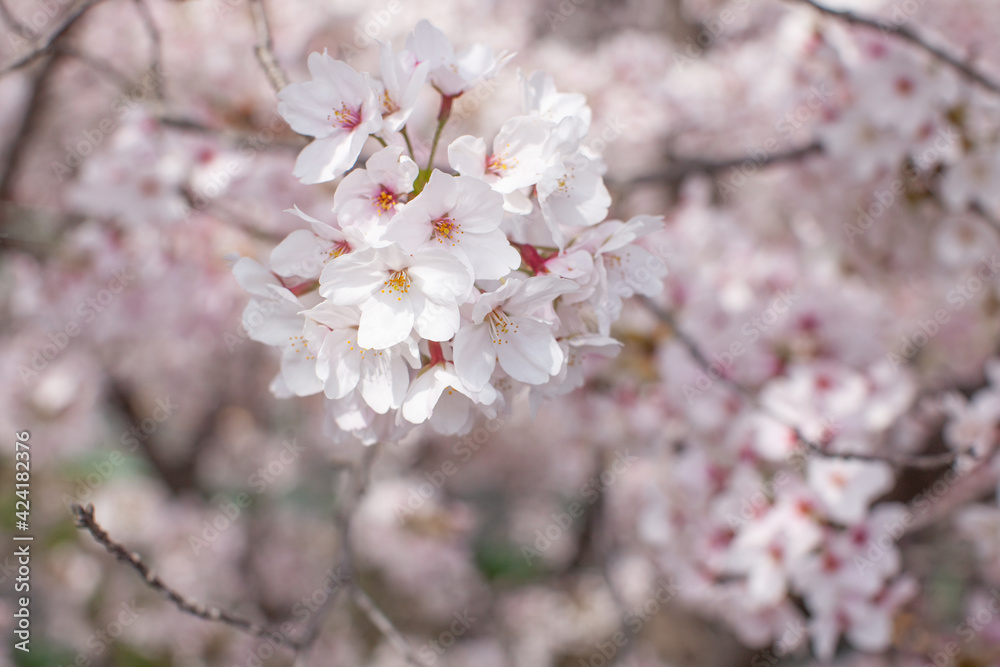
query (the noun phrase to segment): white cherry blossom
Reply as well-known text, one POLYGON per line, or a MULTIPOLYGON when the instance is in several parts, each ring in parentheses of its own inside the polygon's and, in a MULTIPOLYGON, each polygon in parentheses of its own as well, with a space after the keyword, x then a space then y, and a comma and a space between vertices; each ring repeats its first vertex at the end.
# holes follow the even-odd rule
POLYGON ((539 317, 557 296, 575 290, 577 286, 570 281, 555 277, 539 276, 523 280, 512 277, 496 291, 480 295, 472 311, 471 322, 463 326, 455 337, 454 350, 456 369, 464 383, 472 389, 480 389, 487 384, 497 363, 512 379, 529 384, 542 384, 559 373, 566 357, 555 338, 550 324, 539 317))
POLYGON ((451 176, 435 169, 421 194, 408 203, 387 225, 384 234, 386 240, 398 243, 407 252, 414 252, 421 248, 436 247, 455 255, 472 267, 476 279, 500 279, 521 265, 521 258, 516 249, 512 247, 499 227, 502 219, 502 198, 481 181, 467 176, 451 176))
POLYGON ((311 54, 308 63, 312 81, 290 84, 280 91, 278 111, 296 132, 316 138, 298 155, 293 174, 304 183, 311 184, 332 180, 347 171, 357 159, 369 135, 378 131, 382 126, 381 105, 375 85, 368 75, 359 73, 345 63, 334 59, 325 52, 311 54))
POLYGON ((394 244, 364 250, 337 258, 326 266, 320 278, 320 295, 335 305, 360 307, 358 342, 364 348, 382 350, 402 342, 413 332, 428 340, 441 341, 450 339, 459 328, 459 305, 468 299, 472 283, 471 268, 449 252, 436 248, 422 248, 409 255, 394 244))

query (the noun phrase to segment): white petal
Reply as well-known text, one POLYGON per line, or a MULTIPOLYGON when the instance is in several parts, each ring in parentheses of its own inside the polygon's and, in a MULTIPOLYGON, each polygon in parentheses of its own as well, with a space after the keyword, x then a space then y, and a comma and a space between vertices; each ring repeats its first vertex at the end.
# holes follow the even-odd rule
POLYGON ((272 271, 279 275, 287 277, 296 276, 304 278, 313 278, 318 276, 325 262, 319 259, 325 255, 325 244, 312 231, 303 229, 294 231, 285 238, 272 250, 269 263, 272 271))
POLYGON ((448 150, 449 163, 460 175, 482 178, 485 172, 486 162, 486 144, 482 138, 469 135, 464 135, 456 139, 449 145, 448 150))
POLYGON ((368 135, 357 131, 349 132, 337 131, 327 137, 315 139, 300 152, 293 170, 293 175, 305 184, 313 184, 330 181, 350 169, 354 164, 368 135))
POLYGON ((463 383, 474 391, 480 390, 486 386, 492 374, 496 364, 496 353, 490 336, 488 324, 469 324, 462 327, 455 336, 453 347, 454 362, 457 374, 463 383))
POLYGON ((378 414, 385 414, 388 410, 400 407, 409 383, 409 375, 404 361, 397 355, 388 350, 368 350, 365 354, 362 366, 361 394, 366 403, 378 414))
POLYGON ((552 276, 535 276, 524 281, 520 287, 509 298, 504 305, 505 312, 528 315, 532 314, 538 310, 548 307, 554 299, 563 294, 578 290, 579 286, 576 282, 552 276))
POLYGON ((495 280, 505 277, 521 265, 521 255, 508 241, 505 235, 499 229, 485 234, 467 234, 451 249, 455 252, 464 254, 468 261, 469 265, 473 267, 476 280, 495 280))
POLYGON ((413 329, 423 338, 434 341, 445 341, 451 339, 459 329, 460 323, 460 312, 456 301, 439 301, 424 297, 415 293, 411 298, 416 316, 413 329))
POLYGON ((374 249, 343 255, 333 260, 326 265, 320 277, 320 294, 336 305, 347 306, 359 305, 371 297, 388 277, 388 273, 383 265, 376 259, 374 249))
POLYGON ((314 355, 315 351, 296 346, 295 348, 286 348, 283 354, 281 364, 281 374, 289 390, 298 396, 305 396, 317 393, 323 389, 323 384, 316 373, 316 361, 314 355))
POLYGON ((246 291, 252 294, 266 297, 271 294, 266 286, 279 284, 276 278, 266 269, 256 261, 247 257, 241 257, 232 267, 233 274, 239 285, 246 291))
POLYGON ((360 379, 360 351, 356 339, 356 331, 348 330, 331 332, 325 336, 324 341, 317 356, 317 374, 324 382, 324 391, 328 398, 337 399, 345 397, 356 388, 360 379))
POLYGON ((514 318, 509 330, 495 346, 500 365, 513 379, 530 384, 543 384, 560 371, 564 358, 563 352, 554 337, 550 326, 533 318, 514 318))
POLYGON ((439 380, 432 367, 420 374, 412 383, 402 405, 401 413, 404 419, 415 424, 419 424, 429 419, 445 387, 444 383, 439 380))
POLYGON ((414 313, 410 297, 406 295, 380 295, 363 305, 358 334, 358 342, 362 347, 377 350, 382 350, 402 342, 413 331, 414 313))

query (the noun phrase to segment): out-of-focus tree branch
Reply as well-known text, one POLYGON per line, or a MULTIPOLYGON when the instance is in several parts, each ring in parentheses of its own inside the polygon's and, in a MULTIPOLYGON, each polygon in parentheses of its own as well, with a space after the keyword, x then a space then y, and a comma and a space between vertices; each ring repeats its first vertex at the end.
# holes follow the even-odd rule
MULTIPOLYGON (((7 201, 11 200, 18 169, 40 123, 48 93, 48 83, 61 57, 58 53, 47 57, 42 69, 37 72, 32 82, 30 96, 25 106, 13 140, 0 167, 0 201, 7 201)), ((11 220, 0 219, 0 224, 11 220)))
POLYGON ((5 0, 0 0, 0 18, 12 29, 22 33, 26 27, 24 23, 15 17, 8 8, 5 0))
MULTIPOLYGON (((406 660, 412 667, 427 667, 386 614, 377 605, 361 586, 356 573, 355 559, 351 535, 351 528, 356 509, 367 490, 371 469, 378 452, 378 444, 365 449, 360 465, 350 470, 349 488, 335 513, 334 522, 340 538, 341 552, 338 571, 345 577, 353 603, 406 660)), ((313 616, 299 643, 300 648, 296 667, 305 667, 308 659, 308 649, 315 641, 319 634, 319 628, 325 616, 333 606, 335 596, 331 595, 323 606, 313 616)))
POLYGON ((161 70, 162 66, 162 41, 160 31, 148 5, 146 0, 134 0, 138 13, 150 40, 150 68, 156 75, 154 79, 154 93, 161 102, 164 96, 162 86, 163 79, 161 70))
POLYGON ((83 17, 88 11, 104 0, 85 0, 71 11, 59 26, 53 32, 34 48, 13 62, 0 70, 0 77, 29 65, 42 56, 48 54, 59 39, 69 31, 77 21, 83 17))
POLYGON ((890 33, 920 48, 952 68, 964 77, 994 93, 1000 94, 1000 83, 978 70, 971 64, 953 55, 944 49, 930 43, 923 37, 907 26, 870 17, 863 16, 851 11, 833 9, 813 0, 793 0, 809 6, 824 14, 838 18, 848 23, 890 33))
POLYGON ((719 381, 736 392, 754 408, 791 430, 798 444, 805 449, 807 453, 823 457, 884 462, 901 468, 934 469, 950 465, 957 459, 957 454, 950 452, 920 456, 875 455, 845 452, 832 452, 803 434, 799 428, 789 423, 763 404, 755 392, 722 373, 710 374, 711 365, 706 354, 702 351, 696 341, 679 326, 673 313, 662 308, 648 297, 640 296, 640 300, 656 317, 670 328, 673 334, 681 345, 704 372, 710 377, 719 376, 719 381))
POLYGON ((217 607, 205 606, 182 595, 166 584, 141 558, 138 553, 131 551, 116 541, 97 523, 93 506, 89 505, 85 507, 74 504, 72 509, 77 527, 87 530, 97 542, 120 561, 127 563, 141 575, 147 585, 168 599, 180 610, 193 616, 209 621, 220 622, 255 637, 266 637, 274 635, 278 632, 217 607))
POLYGON ((757 160, 747 156, 711 159, 690 157, 668 156, 666 169, 638 176, 630 180, 628 184, 645 184, 649 183, 674 186, 694 175, 702 175, 713 176, 746 164, 752 164, 755 168, 797 161, 811 155, 821 153, 824 148, 817 140, 806 145, 781 152, 777 152, 757 160))
POLYGON ((257 37, 257 41, 254 48, 256 56, 269 81, 276 92, 288 85, 288 78, 278 63, 273 50, 273 44, 266 12, 262 0, 249 0, 249 8, 252 16, 257 37))
POLYGON ((53 48, 55 53, 63 55, 78 60, 89 67, 97 73, 121 88, 124 89, 130 86, 134 83, 128 76, 106 60, 99 58, 70 46, 61 44, 53 48))

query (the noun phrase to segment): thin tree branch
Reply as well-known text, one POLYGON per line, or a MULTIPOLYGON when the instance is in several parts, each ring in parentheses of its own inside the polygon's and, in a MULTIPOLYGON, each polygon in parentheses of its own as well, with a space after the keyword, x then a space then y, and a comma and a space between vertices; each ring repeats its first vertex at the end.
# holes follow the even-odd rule
POLYGON ((992 230, 998 234, 1000 234, 1000 221, 989 211, 981 204, 977 201, 973 201, 970 205, 970 210, 982 219, 992 230))
POLYGON ((366 592, 359 586, 353 586, 352 591, 352 598, 355 603, 366 615, 373 624, 390 642, 399 653, 414 667, 426 667, 425 663, 419 658, 414 650, 385 614, 377 607, 366 592))
MULTIPOLYGON (((353 554, 348 537, 353 513, 367 484, 357 479, 366 480, 375 452, 374 447, 366 450, 360 471, 357 471, 349 501, 335 515, 335 524, 343 554, 336 565, 336 571, 346 578, 349 586, 354 580, 353 554)), ((310 618, 307 625, 300 638, 297 654, 296 667, 307 664, 309 650, 318 638, 320 628, 327 615, 333 608, 343 587, 339 587, 335 593, 327 597, 323 604, 310 618)), ((354 466, 347 466, 349 472, 354 466)))
POLYGON ((53 48, 54 53, 62 55, 78 60, 121 88, 126 89, 135 83, 128 76, 106 61, 69 46, 59 45, 53 48))
MULTIPOLYGON (((347 582, 353 602, 379 631, 413 667, 427 667, 385 613, 379 608, 360 584, 356 576, 355 558, 351 537, 351 528, 356 510, 367 489, 371 470, 380 446, 374 445, 365 450, 360 465, 348 470, 350 487, 334 516, 334 522, 340 538, 341 554, 338 569, 347 582)), ((308 662, 308 652, 319 636, 319 629, 328 612, 333 608, 337 595, 330 595, 321 607, 315 612, 297 644, 296 667, 304 667, 308 662)))
POLYGON ((419 658, 414 650, 388 617, 375 603, 363 588, 355 575, 354 552, 351 537, 351 527, 356 507, 367 489, 370 471, 378 452, 378 444, 365 450, 361 467, 355 478, 355 491, 349 504, 345 504, 339 513, 336 522, 340 533, 343 550, 343 566, 349 573, 349 582, 353 602, 366 616, 369 620, 407 661, 412 667, 426 667, 425 663, 419 658))
POLYGON ((902 467, 918 469, 935 469, 954 463, 958 455, 951 452, 913 457, 907 456, 883 456, 846 452, 831 452, 818 443, 805 436, 798 427, 788 422, 762 403, 753 391, 721 373, 709 374, 711 364, 699 345, 677 324, 676 319, 672 313, 660 307, 648 297, 640 295, 639 299, 656 317, 669 326, 676 338, 702 370, 711 377, 718 375, 721 382, 742 396, 750 405, 791 430, 798 444, 812 454, 823 457, 883 462, 902 467))
POLYGON ((104 0, 84 0, 77 8, 70 12, 57 29, 32 50, 0 70, 0 78, 30 64, 40 57, 48 53, 56 42, 80 19, 92 8, 104 0))
POLYGON ((256 56, 269 81, 276 92, 288 85, 288 78, 278 63, 273 50, 273 45, 268 20, 262 0, 249 0, 249 5, 257 36, 257 40, 254 48, 256 56))
POLYGON ((942 48, 933 45, 920 35, 906 26, 860 15, 848 10, 839 10, 828 7, 813 0, 794 0, 812 7, 821 13, 838 18, 852 25, 857 25, 893 34, 925 51, 952 68, 964 77, 996 94, 1000 94, 1000 83, 981 72, 969 63, 958 58, 942 48))
POLYGON ((150 39, 150 69, 155 73, 154 93, 161 102, 164 96, 162 88, 162 41, 160 31, 152 14, 145 0, 134 0, 138 13, 150 39))
POLYGON ((984 494, 995 490, 1000 473, 991 463, 991 459, 984 459, 977 462, 973 468, 964 472, 962 479, 950 485, 943 495, 936 500, 930 511, 917 517, 914 523, 905 529, 907 533, 913 533, 924 529, 951 515, 955 510, 966 507, 984 494))
MULTIPOLYGON (((233 144, 240 142, 247 142, 252 150, 264 150, 264 148, 258 149, 255 143, 261 143, 259 137, 262 130, 255 132, 253 130, 239 131, 227 128, 219 128, 206 125, 195 119, 179 116, 161 115, 156 118, 164 126, 181 131, 203 134, 233 144)), ((298 135, 293 135, 292 139, 280 141, 276 139, 266 143, 267 150, 272 148, 296 152, 300 151, 308 142, 305 137, 298 135)))
POLYGON ((425 663, 419 658, 414 650, 388 617, 375 603, 363 588, 355 575, 354 552, 351 537, 351 528, 356 507, 367 490, 371 468, 378 453, 378 444, 365 450, 360 470, 355 479, 356 489, 351 502, 343 507, 336 521, 341 537, 343 552, 343 566, 348 572, 352 599, 355 604, 366 616, 369 620, 407 661, 412 667, 426 667, 425 663))
POLYGON ((0 168, 0 201, 8 201, 12 199, 15 181, 18 169, 41 121, 48 91, 48 83, 60 58, 60 54, 54 54, 46 59, 42 69, 37 72, 32 83, 31 94, 25 107, 12 143, 0 168))
POLYGON ((111 538, 95 519, 93 505, 81 506, 73 503, 72 509, 77 527, 88 531, 94 539, 118 560, 127 563, 141 575, 147 585, 161 594, 183 612, 208 621, 220 622, 252 636, 264 638, 278 634, 277 630, 271 629, 243 618, 217 607, 207 607, 185 597, 170 587, 144 563, 138 554, 129 550, 111 538))
POLYGON ((14 16, 8 7, 5 0, 0 0, 0 18, 9 25, 11 29, 24 34, 25 30, 28 26, 14 16))
POLYGON ((691 175, 700 174, 711 176, 745 165, 752 165, 756 168, 800 160, 805 157, 822 152, 823 147, 817 140, 804 146, 798 147, 783 152, 770 154, 760 159, 747 156, 716 159, 706 159, 669 156, 668 167, 660 171, 635 177, 628 182, 631 184, 654 183, 664 183, 668 185, 676 185, 691 175))

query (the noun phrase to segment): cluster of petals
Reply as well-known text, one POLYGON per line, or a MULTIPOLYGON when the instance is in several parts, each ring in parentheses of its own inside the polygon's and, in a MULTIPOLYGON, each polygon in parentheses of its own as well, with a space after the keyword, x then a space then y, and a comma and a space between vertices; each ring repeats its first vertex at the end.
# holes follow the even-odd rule
POLYGON ((522 113, 502 123, 492 141, 466 135, 454 139, 446 149, 448 165, 416 164, 407 127, 418 93, 429 84, 442 99, 441 125, 446 124, 452 100, 498 72, 510 57, 479 44, 457 53, 441 32, 422 20, 398 53, 388 44, 381 44, 381 80, 322 53, 309 56, 310 82, 291 84, 279 93, 279 111, 295 131, 316 138, 300 153, 293 173, 305 183, 321 183, 341 177, 330 213, 319 219, 292 209, 309 226, 294 232, 274 248, 267 268, 246 257, 234 265, 235 276, 252 296, 243 318, 249 337, 282 349, 281 370, 271 389, 282 396, 326 394, 335 435, 349 434, 366 443, 400 438, 414 425, 426 422, 443 434, 468 431, 479 414, 494 416, 526 390, 535 409, 544 398, 566 393, 583 384, 582 357, 589 353, 610 356, 620 346, 609 334, 627 296, 659 293, 666 266, 637 241, 663 227, 660 219, 643 215, 626 222, 607 219, 610 202, 601 157, 585 144, 592 116, 583 96, 558 92, 549 76, 521 77, 522 113), (376 140, 383 145, 356 168, 361 152, 376 140))

